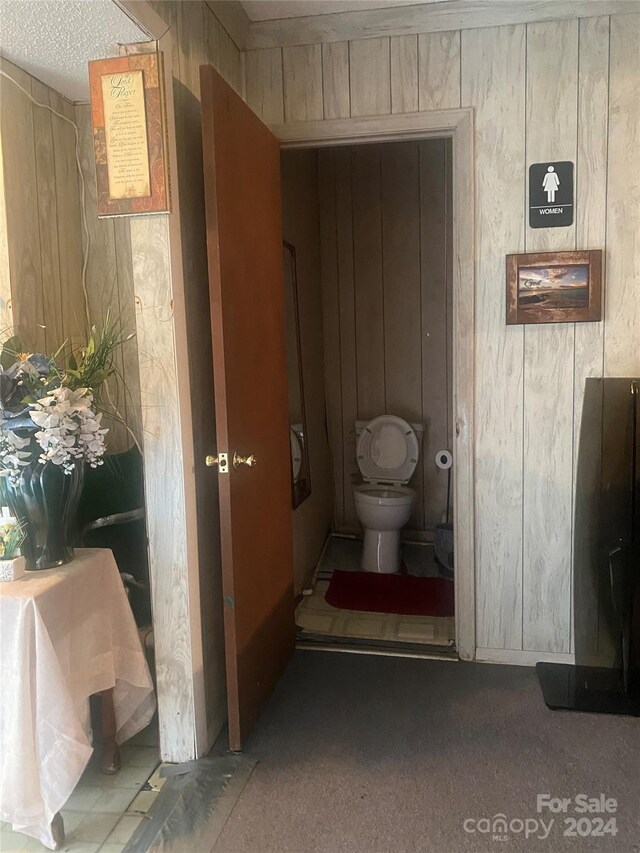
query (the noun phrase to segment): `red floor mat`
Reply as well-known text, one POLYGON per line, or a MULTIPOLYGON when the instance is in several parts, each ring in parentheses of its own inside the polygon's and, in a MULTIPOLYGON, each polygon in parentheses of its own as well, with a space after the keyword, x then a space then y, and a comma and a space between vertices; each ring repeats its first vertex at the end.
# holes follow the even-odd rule
POLYGON ((397 574, 388 575, 363 572, 334 571, 324 599, 335 608, 372 612, 393 613, 403 615, 421 615, 435 617, 449 617, 454 615, 454 583, 446 579, 435 577, 420 577, 397 574))

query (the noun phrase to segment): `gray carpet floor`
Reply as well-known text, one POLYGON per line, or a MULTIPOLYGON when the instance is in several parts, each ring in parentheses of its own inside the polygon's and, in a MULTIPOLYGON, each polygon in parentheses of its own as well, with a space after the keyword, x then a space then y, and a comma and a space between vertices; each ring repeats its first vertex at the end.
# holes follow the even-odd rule
MULTIPOLYGON (((246 747, 258 763, 213 848, 214 853, 391 853, 482 851, 640 851, 640 719, 555 712, 545 708, 532 668, 298 651, 246 747), (565 818, 575 816, 572 803, 567 814, 536 813, 536 794, 572 798, 581 793, 593 798, 602 793, 616 802, 616 837, 564 837, 565 818), (494 817, 498 812, 515 822, 504 843, 478 831, 485 823, 466 823, 473 833, 465 832, 464 822, 494 817), (541 827, 527 840, 517 821, 544 819, 547 827, 552 816, 555 820, 545 840, 541 827)), ((595 821, 582 829, 599 829, 595 821)))

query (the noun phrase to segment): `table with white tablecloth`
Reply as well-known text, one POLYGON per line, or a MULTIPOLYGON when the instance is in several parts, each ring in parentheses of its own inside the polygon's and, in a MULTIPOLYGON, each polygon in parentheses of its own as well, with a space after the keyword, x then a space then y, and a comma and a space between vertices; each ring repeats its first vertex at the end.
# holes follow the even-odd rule
POLYGON ((14 829, 37 838, 47 847, 55 847, 50 823, 75 788, 92 753, 88 720, 89 696, 113 688, 117 743, 128 740, 150 722, 156 707, 152 681, 127 596, 112 554, 108 549, 78 549, 74 561, 58 569, 29 572, 17 581, 0 583, 0 819, 11 823, 14 829))

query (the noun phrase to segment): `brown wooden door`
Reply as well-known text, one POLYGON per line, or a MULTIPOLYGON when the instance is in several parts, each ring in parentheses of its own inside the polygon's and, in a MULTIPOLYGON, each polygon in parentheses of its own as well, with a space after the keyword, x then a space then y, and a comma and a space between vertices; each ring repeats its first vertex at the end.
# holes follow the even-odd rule
POLYGON ((210 66, 201 66, 201 85, 204 168, 217 436, 217 453, 228 452, 228 474, 218 466, 230 748, 240 750, 292 653, 294 644, 294 616, 289 429, 285 338, 279 142, 231 88, 210 66), (256 467, 232 464, 234 453, 256 456, 256 467))

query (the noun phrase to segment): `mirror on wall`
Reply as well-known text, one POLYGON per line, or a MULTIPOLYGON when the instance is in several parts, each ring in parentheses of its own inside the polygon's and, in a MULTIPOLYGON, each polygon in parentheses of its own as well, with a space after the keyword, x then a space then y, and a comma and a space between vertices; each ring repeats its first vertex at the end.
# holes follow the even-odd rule
POLYGON ((295 510, 311 493, 310 470, 308 452, 308 438, 305 413, 304 390, 301 343, 296 255, 295 246, 283 240, 283 249, 285 296, 287 359, 291 461, 292 505, 295 510))

